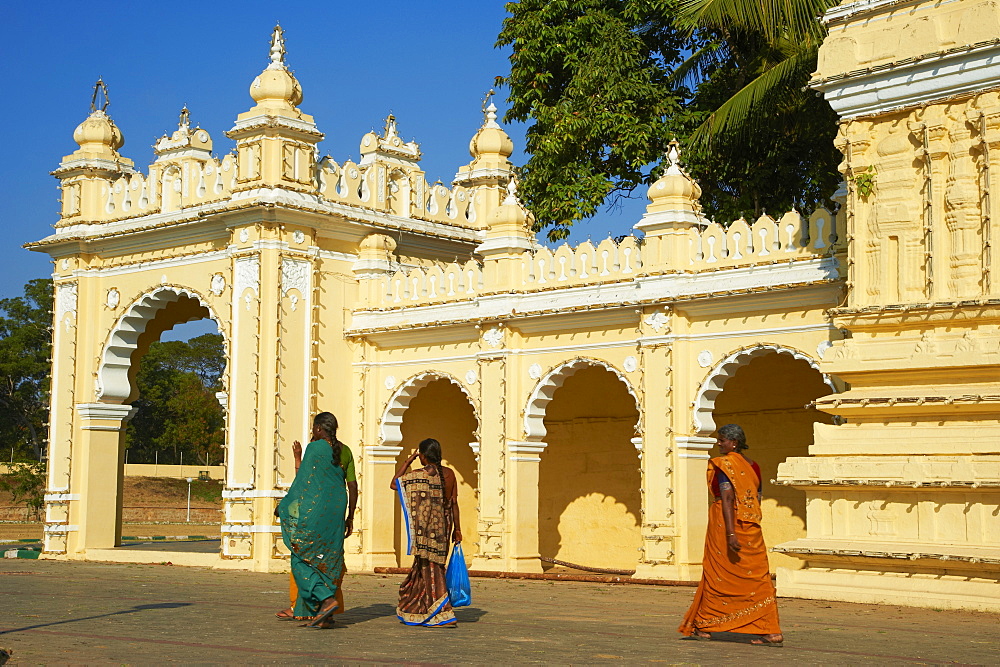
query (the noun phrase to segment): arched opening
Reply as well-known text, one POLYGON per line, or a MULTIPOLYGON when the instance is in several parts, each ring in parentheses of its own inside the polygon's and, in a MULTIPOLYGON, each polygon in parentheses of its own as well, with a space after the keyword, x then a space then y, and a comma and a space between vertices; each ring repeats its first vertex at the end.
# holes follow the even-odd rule
MULTIPOLYGON (((468 396, 455 381, 448 377, 433 376, 419 379, 414 384, 415 391, 402 411, 399 429, 403 450, 397 458, 406 457, 426 438, 434 438, 442 444, 443 464, 455 470, 458 483, 461 528, 464 537, 463 550, 468 559, 478 553, 478 473, 477 456, 470 444, 477 440, 478 421, 476 412, 468 396)), ((400 506, 394 501, 395 533, 395 546, 399 565, 408 568, 413 560, 406 554, 406 540, 400 506)))
MULTIPOLYGON (((721 386, 722 392, 716 397, 712 416, 716 427, 733 422, 744 428, 750 448, 745 454, 760 465, 763 484, 763 515, 762 528, 766 544, 770 546, 805 537, 806 515, 805 492, 790 487, 770 484, 777 474, 777 466, 787 458, 807 456, 813 440, 813 423, 832 423, 833 416, 805 406, 812 401, 833 391, 827 379, 805 358, 770 350, 763 354, 746 358, 721 386)), ((801 560, 779 553, 770 553, 769 558, 772 570, 777 567, 801 568, 801 560)))
POLYGON ((157 537, 157 551, 218 551, 226 451, 226 345, 213 314, 197 294, 179 288, 161 287, 143 296, 127 309, 110 336, 102 360, 98 381, 102 401, 127 403, 133 407, 133 417, 122 427, 117 512, 121 538, 121 545, 131 549, 153 548, 142 538, 157 537), (178 536, 198 536, 212 539, 178 541, 178 536))
POLYGON ((591 362, 570 364, 544 408, 543 432, 546 445, 539 466, 539 549, 544 569, 554 566, 546 558, 599 568, 635 569, 641 544, 641 477, 639 457, 633 442, 639 417, 635 399, 624 380, 608 367, 591 362))

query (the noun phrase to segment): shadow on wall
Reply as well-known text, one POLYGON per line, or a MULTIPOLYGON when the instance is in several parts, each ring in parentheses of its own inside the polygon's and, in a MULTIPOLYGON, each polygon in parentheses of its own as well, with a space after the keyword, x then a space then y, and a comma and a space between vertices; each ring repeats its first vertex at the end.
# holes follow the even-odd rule
POLYGON ((539 474, 539 548, 541 556, 599 568, 634 569, 638 561, 641 542, 640 517, 640 461, 632 442, 638 417, 635 401, 621 381, 612 373, 601 367, 592 367, 579 370, 557 390, 547 410, 545 420, 547 447, 541 455, 539 474))
MULTIPOLYGON (((463 537, 463 550, 467 560, 478 554, 478 482, 475 456, 469 444, 476 440, 477 423, 474 410, 465 394, 446 378, 429 382, 411 401, 402 421, 403 450, 397 459, 397 463, 407 457, 425 438, 434 438, 442 444, 443 464, 455 470, 459 486, 459 503, 463 537)), ((409 567, 413 559, 406 555, 406 537, 398 501, 393 497, 396 526, 396 552, 400 567, 409 567)), ((386 488, 385 493, 395 493, 386 488)))
MULTIPOLYGON (((832 423, 833 416, 805 406, 812 401, 831 392, 822 375, 805 361, 775 353, 752 359, 750 363, 740 368, 725 384, 715 404, 714 419, 717 426, 735 422, 744 428, 750 448, 745 454, 760 465, 763 484, 763 517, 762 528, 766 544, 770 547, 783 542, 805 537, 806 515, 805 492, 790 487, 773 485, 769 482, 777 476, 777 466, 787 458, 808 456, 808 448, 813 444, 813 423, 832 423)), ((770 553, 769 558, 772 571, 777 567, 801 568, 802 560, 784 554, 770 553)))

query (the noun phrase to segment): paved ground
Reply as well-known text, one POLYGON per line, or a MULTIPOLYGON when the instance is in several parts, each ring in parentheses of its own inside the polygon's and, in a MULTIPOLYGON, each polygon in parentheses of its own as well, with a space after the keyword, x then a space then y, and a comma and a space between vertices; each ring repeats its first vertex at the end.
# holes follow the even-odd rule
POLYGON ((695 592, 691 589, 552 582, 474 579, 474 606, 457 610, 460 626, 455 629, 409 628, 398 623, 393 614, 399 576, 349 575, 345 585, 348 609, 332 630, 310 631, 272 617, 286 600, 287 575, 148 565, 130 565, 9 559, 0 561, 0 647, 13 649, 13 664, 86 663, 349 663, 474 664, 656 662, 682 664, 1000 664, 1000 639, 994 615, 974 613, 782 599, 781 612, 786 639, 785 648, 761 648, 742 643, 736 635, 728 641, 699 642, 682 638, 674 631, 695 592))

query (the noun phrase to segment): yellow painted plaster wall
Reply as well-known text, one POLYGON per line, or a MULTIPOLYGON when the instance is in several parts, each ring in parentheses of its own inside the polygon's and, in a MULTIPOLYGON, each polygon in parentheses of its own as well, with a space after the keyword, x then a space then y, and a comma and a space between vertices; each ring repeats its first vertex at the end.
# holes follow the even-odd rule
POLYGON ((555 393, 546 413, 547 444, 539 468, 539 548, 541 556, 598 568, 635 569, 641 543, 640 516, 640 460, 632 442, 638 417, 634 399, 615 375, 600 367, 589 367, 576 372, 555 393))

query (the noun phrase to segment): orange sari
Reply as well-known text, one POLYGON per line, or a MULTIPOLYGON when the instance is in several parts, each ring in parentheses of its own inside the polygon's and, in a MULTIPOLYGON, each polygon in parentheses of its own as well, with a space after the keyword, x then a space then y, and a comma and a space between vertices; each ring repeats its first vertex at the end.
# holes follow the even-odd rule
POLYGON ((710 489, 717 472, 723 472, 735 488, 735 532, 741 548, 737 553, 728 548, 721 498, 716 498, 710 507, 703 562, 703 575, 691 605, 678 631, 690 636, 696 629, 703 632, 722 631, 764 635, 781 633, 775 595, 760 524, 761 512, 758 499, 759 477, 742 454, 734 453, 710 459, 707 476, 710 489))

